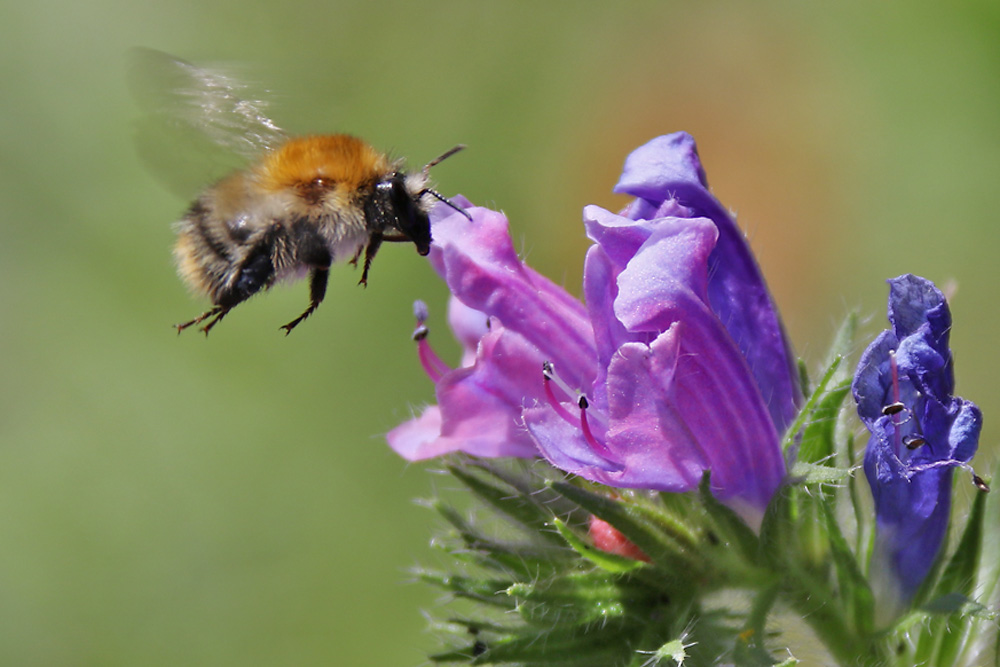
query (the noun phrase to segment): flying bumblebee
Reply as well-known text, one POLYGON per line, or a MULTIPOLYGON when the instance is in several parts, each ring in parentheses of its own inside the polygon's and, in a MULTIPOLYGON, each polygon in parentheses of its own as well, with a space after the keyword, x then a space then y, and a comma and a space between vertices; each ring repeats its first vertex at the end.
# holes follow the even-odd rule
POLYGON ((196 66, 161 52, 138 48, 133 54, 132 85, 141 104, 165 126, 180 127, 252 163, 205 188, 176 225, 178 235, 174 253, 180 275, 194 291, 208 295, 214 306, 194 319, 175 325, 178 332, 198 324, 206 336, 232 309, 256 293, 267 290, 277 282, 309 276, 309 305, 303 313, 282 327, 287 334, 315 311, 324 298, 331 264, 348 260, 356 265, 363 255, 360 284, 366 286, 371 264, 383 242, 412 242, 420 255, 428 255, 432 239, 428 214, 435 201, 445 202, 468 217, 468 213, 429 187, 429 169, 465 147, 458 145, 415 172, 404 171, 402 161, 392 159, 359 138, 343 134, 289 137, 266 116, 263 102, 243 98, 244 84, 222 72, 196 66), (149 91, 149 80, 167 84, 165 89, 149 91))

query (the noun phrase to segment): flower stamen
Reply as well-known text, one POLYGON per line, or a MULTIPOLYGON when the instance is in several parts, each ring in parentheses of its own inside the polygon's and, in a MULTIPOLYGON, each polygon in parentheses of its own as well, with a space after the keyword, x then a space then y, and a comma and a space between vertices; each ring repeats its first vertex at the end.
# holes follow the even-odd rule
POLYGON ((887 405, 882 408, 882 414, 886 416, 893 416, 898 414, 905 410, 905 405, 901 402, 897 401, 887 405))
MULTIPOLYGON (((621 460, 616 456, 601 442, 595 437, 591 428, 588 413, 590 402, 586 395, 581 392, 573 391, 555 372, 554 364, 550 361, 544 361, 543 366, 543 382, 545 395, 552 409, 565 421, 572 426, 580 428, 587 443, 598 456, 617 466, 621 466, 621 460), (553 382, 565 393, 570 397, 574 397, 580 411, 579 419, 569 412, 557 398, 551 386, 553 382)), ((603 420, 599 419, 595 420, 602 424, 603 420)))
POLYGON ((581 394, 578 400, 578 404, 580 409, 580 425, 585 439, 590 447, 600 456, 606 460, 618 464, 622 461, 616 456, 602 443, 595 438, 590 428, 588 416, 589 401, 585 395, 581 394))
POLYGON ((543 386, 546 397, 551 407, 555 410, 557 414, 567 422, 575 425, 576 421, 571 413, 564 408, 553 392, 551 385, 554 381, 564 392, 571 396, 572 394, 567 385, 556 376, 553 363, 546 360, 543 364, 543 386))
POLYGON ((422 366, 430 379, 436 384, 446 374, 452 370, 436 353, 427 340, 429 330, 425 323, 429 315, 429 311, 426 304, 421 299, 414 302, 413 310, 417 323, 411 338, 417 343, 418 351, 418 357, 422 366))

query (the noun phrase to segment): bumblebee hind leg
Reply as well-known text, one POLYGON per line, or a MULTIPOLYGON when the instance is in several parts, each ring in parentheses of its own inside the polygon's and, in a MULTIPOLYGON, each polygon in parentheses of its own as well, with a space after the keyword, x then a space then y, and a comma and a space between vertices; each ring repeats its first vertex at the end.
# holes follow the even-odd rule
POLYGON ((196 318, 175 326, 179 333, 210 318, 210 322, 199 328, 207 335, 214 326, 219 323, 228 312, 257 292, 270 287, 274 280, 274 264, 270 250, 274 242, 276 232, 272 230, 254 248, 243 261, 232 283, 218 291, 214 296, 215 306, 196 318))
POLYGON ((178 334, 190 327, 196 325, 211 317, 211 321, 200 329, 207 336, 209 332, 233 307, 216 306, 201 315, 189 321, 172 326, 177 329, 178 334))

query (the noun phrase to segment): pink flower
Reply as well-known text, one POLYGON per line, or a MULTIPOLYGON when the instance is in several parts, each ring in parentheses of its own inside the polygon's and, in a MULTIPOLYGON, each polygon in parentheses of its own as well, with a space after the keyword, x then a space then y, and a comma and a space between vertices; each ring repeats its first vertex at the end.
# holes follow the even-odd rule
MULTIPOLYGON (((791 421, 801 400, 792 358, 777 312, 740 229, 709 192, 691 136, 680 133, 653 140, 630 155, 617 190, 638 197, 620 216, 591 205, 583 211, 587 235, 595 242, 587 254, 584 273, 585 305, 517 259, 502 214, 470 206, 473 222, 452 211, 434 221, 431 261, 452 292, 449 322, 466 351, 462 366, 454 370, 439 360, 420 335, 421 359, 436 387, 438 404, 388 434, 390 445, 406 459, 417 460, 459 450, 476 456, 543 456, 558 468, 610 486, 680 491, 696 488, 704 470, 711 470, 712 487, 719 497, 762 510, 786 473, 778 436, 791 421)), ((421 334, 425 313, 418 313, 421 334)))

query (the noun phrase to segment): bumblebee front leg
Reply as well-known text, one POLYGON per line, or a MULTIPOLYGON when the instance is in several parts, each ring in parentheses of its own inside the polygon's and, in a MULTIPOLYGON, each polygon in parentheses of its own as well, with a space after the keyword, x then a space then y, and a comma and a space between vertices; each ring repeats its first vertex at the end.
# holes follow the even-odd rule
POLYGON ((314 268, 310 274, 310 305, 301 315, 287 324, 281 327, 287 335, 300 323, 312 314, 323 300, 326 292, 329 274, 329 268, 314 268))
POLYGON ((379 249, 385 237, 382 233, 376 232, 371 234, 369 241, 365 249, 365 255, 362 274, 359 284, 366 287, 369 272, 371 264, 379 249))

